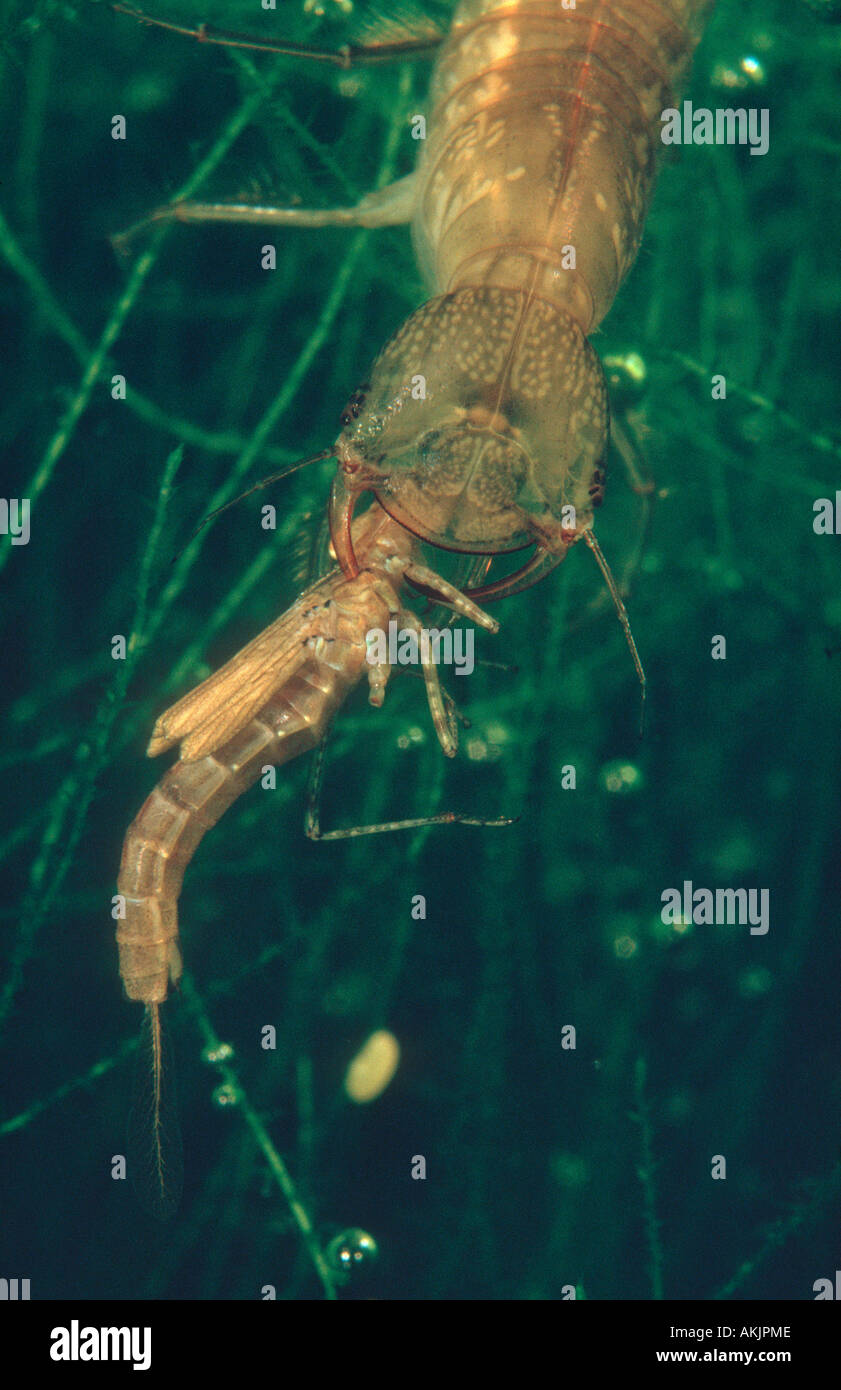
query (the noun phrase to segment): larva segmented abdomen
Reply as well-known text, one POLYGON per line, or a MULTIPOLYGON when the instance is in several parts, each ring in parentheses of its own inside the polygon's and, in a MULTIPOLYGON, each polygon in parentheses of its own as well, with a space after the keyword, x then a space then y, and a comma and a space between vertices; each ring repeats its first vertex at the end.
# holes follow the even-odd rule
POLYGON ((602 319, 637 254, 660 146, 660 112, 672 105, 686 75, 692 51, 714 0, 577 0, 573 9, 554 0, 464 0, 437 66, 430 95, 429 137, 420 170, 421 190, 414 230, 419 252, 438 291, 479 284, 531 291, 565 308, 587 334, 602 319), (562 267, 562 247, 575 247, 577 268, 562 267))
POLYGON ((279 765, 316 746, 337 709, 362 673, 358 663, 345 674, 313 659, 303 666, 245 727, 213 754, 191 761, 179 761, 161 778, 126 833, 117 887, 125 902, 125 915, 117 930, 121 974, 128 997, 149 1004, 163 1001, 181 974, 181 957, 178 943, 177 904, 184 872, 204 834, 259 776, 265 764, 279 765))

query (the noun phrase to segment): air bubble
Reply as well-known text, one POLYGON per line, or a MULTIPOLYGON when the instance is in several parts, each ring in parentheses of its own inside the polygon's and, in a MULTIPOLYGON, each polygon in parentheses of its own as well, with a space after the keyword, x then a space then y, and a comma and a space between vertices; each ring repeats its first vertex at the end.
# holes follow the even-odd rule
POLYGON ((627 960, 631 959, 636 955, 638 948, 638 941, 628 934, 623 934, 618 936, 614 939, 613 946, 614 953, 617 958, 621 960, 627 960))
POLYGON ((213 1092, 212 1097, 213 1104, 221 1108, 237 1106, 239 1098, 236 1088, 231 1083, 224 1083, 216 1088, 213 1092))
POLYGON ((645 361, 640 354, 633 352, 622 354, 610 354, 605 356, 603 363, 609 390, 614 403, 620 401, 627 406, 638 400, 644 395, 647 385, 648 373, 645 361))
POLYGON ((764 84, 766 77, 765 69, 761 61, 754 55, 745 55, 741 60, 739 65, 741 70, 752 84, 757 86, 764 84))
POLYGON ((760 58, 754 53, 748 53, 741 56, 733 62, 720 62, 715 65, 711 77, 712 85, 720 89, 729 90, 741 90, 764 85, 766 78, 766 70, 760 58))
POLYGON ((645 783, 641 770, 634 764, 621 760, 615 760, 604 765, 600 772, 600 780, 604 789, 611 794, 627 795, 640 791, 645 783))
MULTIPOLYGON (((326 14, 330 0, 305 0, 304 7, 304 13, 322 17, 326 14)), ((353 10, 352 0, 331 0, 342 15, 350 15, 353 10)), ((331 10, 331 18, 335 12, 331 10)))
POLYGON ((351 1228, 334 1237, 327 1246, 326 1255, 327 1260, 332 1269, 341 1274, 348 1275, 357 1269, 370 1266, 377 1259, 378 1249, 376 1241, 370 1234, 359 1228, 351 1228))
POLYGON ((426 741, 426 734, 424 730, 418 726, 412 726, 405 733, 398 736, 397 741, 397 746, 402 750, 418 746, 422 746, 426 741))

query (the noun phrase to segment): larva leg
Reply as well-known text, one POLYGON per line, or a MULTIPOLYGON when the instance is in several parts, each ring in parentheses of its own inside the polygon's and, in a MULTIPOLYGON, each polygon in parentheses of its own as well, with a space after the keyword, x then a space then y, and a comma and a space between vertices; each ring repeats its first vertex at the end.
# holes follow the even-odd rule
MULTIPOLYGON (((466 730, 472 728, 471 721, 459 707, 453 697, 445 688, 441 686, 441 694, 446 710, 448 722, 452 728, 456 723, 466 730)), ((509 671, 516 671, 515 667, 476 658, 476 665, 509 671)), ((400 668, 397 674, 410 678, 425 680, 423 672, 400 668)), ((369 696, 369 703, 374 703, 369 696)))
MULTIPOLYGON (((432 653, 428 652, 422 659, 422 672, 425 681, 428 705, 437 736, 445 756, 454 757, 457 751, 458 743, 457 726, 445 705, 434 659, 432 653)), ((402 626, 410 628, 416 633, 420 645, 422 630, 421 623, 415 614, 407 610, 402 610, 397 617, 402 626)))
POLYGON ((112 8, 145 24, 213 45, 273 53, 328 64, 345 70, 353 67, 391 62, 427 56, 440 44, 444 35, 432 22, 414 37, 410 35, 400 40, 343 45, 337 50, 322 49, 317 46, 230 31, 203 23, 193 27, 153 17, 133 6, 117 3, 112 8))
POLYGON ((454 612, 471 620, 486 630, 494 634, 499 631, 499 623, 479 607, 462 591, 458 589, 426 566, 413 562, 404 570, 404 577, 417 591, 454 612))
POLYGON ((640 736, 642 736, 644 725, 646 688, 647 682, 643 666, 634 640, 626 607, 617 587, 611 571, 592 530, 588 529, 584 533, 585 542, 593 554, 612 598, 616 613, 623 630, 639 681, 641 693, 640 736))
POLYGON ((653 508, 657 493, 655 481, 649 470, 637 425, 637 412, 627 408, 614 416, 611 423, 611 440, 622 463, 628 487, 640 500, 640 523, 637 529, 637 542, 625 565, 619 588, 623 596, 627 599, 631 583, 638 570, 649 539, 653 517, 653 508))
MULTIPOLYGON (((659 494, 655 481, 649 469, 642 440, 645 430, 645 426, 638 408, 625 404, 615 409, 611 419, 611 442, 620 459, 628 488, 640 499, 640 519, 634 530, 636 540, 625 562, 617 587, 623 599, 627 600, 647 547, 653 522, 654 504, 659 494)), ((611 600, 609 595, 601 590, 586 606, 573 628, 581 627, 606 608, 611 600)))
MULTIPOLYGON (((636 352, 607 354, 602 360, 610 398, 610 439, 613 453, 619 457, 628 487, 640 500, 640 521, 634 526, 635 543, 623 566, 622 574, 616 587, 623 600, 627 598, 645 552, 653 518, 653 504, 658 493, 648 465, 643 441, 647 432, 644 403, 648 382, 647 368, 643 358, 636 352)), ((586 606, 570 627, 579 628, 605 609, 613 596, 601 590, 586 606)), ((602 499, 605 479, 602 472, 598 480, 600 490, 593 500, 596 506, 602 499)))
POLYGON ((331 226, 363 227, 371 229, 408 223, 414 212, 416 180, 413 174, 366 195, 356 206, 320 209, 289 208, 241 203, 217 203, 183 202, 162 206, 138 223, 118 234, 112 240, 120 250, 138 233, 153 225, 166 222, 239 224, 304 228, 319 228, 331 226))
POLYGON ((605 355, 603 363, 611 404, 611 443, 622 464, 628 486, 642 500, 639 542, 626 566, 620 589, 624 597, 628 591, 628 581, 639 565, 650 530, 656 486, 647 463, 643 441, 647 431, 645 419, 645 398, 648 386, 647 366, 638 352, 605 355))
POLYGON ((327 831, 322 830, 320 824, 320 800, 329 730, 322 739, 314 755, 309 777, 305 818, 305 833, 309 839, 316 841, 329 841, 404 830, 412 830, 428 826, 456 824, 484 827, 500 827, 514 824, 518 817, 483 818, 452 812, 446 812, 431 816, 405 819, 327 831))
POLYGON ((611 440, 622 462, 628 485, 635 494, 645 499, 649 499, 655 494, 656 484, 648 468, 640 436, 638 413, 630 410, 623 410, 612 418, 611 425, 611 440))

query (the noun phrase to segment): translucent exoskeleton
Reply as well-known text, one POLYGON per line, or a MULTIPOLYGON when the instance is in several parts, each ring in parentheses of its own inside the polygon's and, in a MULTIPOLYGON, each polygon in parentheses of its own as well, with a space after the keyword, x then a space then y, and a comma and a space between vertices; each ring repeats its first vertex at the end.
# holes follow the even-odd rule
MULTIPOLYGON (((329 506, 330 533, 338 566, 226 666, 161 716, 148 749, 152 755, 180 742, 182 758, 155 789, 127 833, 118 887, 127 911, 117 933, 127 994, 147 1005, 155 1038, 158 1007, 181 972, 176 905, 184 870, 203 835, 268 763, 277 764, 317 745, 347 693, 366 671, 366 634, 395 617, 411 626, 419 621, 405 605, 405 585, 494 632, 498 624, 475 603, 514 595, 553 569, 581 538, 591 548, 607 580, 643 685, 644 678, 624 606, 593 534, 594 509, 602 502, 609 423, 604 370, 588 338, 606 314, 638 251, 660 149, 661 115, 682 85, 711 0, 464 0, 437 55, 430 88, 428 129, 415 173, 349 207, 325 210, 177 202, 146 220, 230 221, 279 227, 382 226, 409 221, 431 295, 392 337, 347 405, 334 449, 338 467, 329 506), (522 565, 503 577, 459 590, 423 563, 418 544, 485 558, 530 549, 522 565), (355 503, 365 493, 376 500, 354 521, 355 503)), ((404 57, 433 41, 426 37, 360 45, 333 56, 344 66, 404 57)), ((271 49, 329 62, 331 54, 203 27, 189 32, 205 41, 271 49)), ((430 663, 424 665, 431 715, 444 753, 455 752, 455 732, 430 663)), ((381 704, 389 669, 368 664, 372 704, 381 704)))
MULTIPOLYGON (((313 752, 261 776, 199 844, 177 901, 185 975, 159 1012, 174 1047, 187 1172, 177 1219, 162 1231, 133 1202, 134 1173, 158 1212, 174 1203, 179 1173, 164 1050, 161 1093, 153 1087, 154 1034, 121 996, 114 943, 115 876, 124 830, 179 750, 143 757, 158 716, 273 623, 320 577, 333 458, 255 495, 183 547, 195 524, 246 486, 337 439, 340 413, 380 348, 427 297, 408 228, 158 225, 115 258, 108 236, 176 197, 332 210, 413 171, 434 55, 359 69, 199 44, 94 4, 12 4, 4 26, 2 99, 8 156, 0 205, 4 327, 0 547, 3 630, 0 1033, 5 1065, 0 1120, 5 1270, 39 1298, 204 1299, 311 1298, 327 1292, 278 1177, 283 1156, 322 1259, 343 1280, 364 1231, 381 1250, 369 1273, 354 1263, 340 1297, 413 1300, 556 1300, 568 1284, 589 1300, 811 1299, 832 1290, 837 1258, 837 819, 841 682, 838 535, 813 528, 836 504, 839 470, 838 27, 819 0, 718 0, 678 106, 770 111, 770 148, 758 158, 742 143, 667 149, 636 263, 591 342, 603 364, 612 415, 607 491, 593 528, 616 574, 649 675, 646 738, 637 742, 635 685, 606 589, 583 552, 510 601, 475 600, 501 628, 475 632, 475 672, 438 671, 461 714, 458 758, 442 756, 418 669, 394 673, 376 710, 365 675, 337 713, 324 759, 323 831, 447 811, 519 815, 506 830, 451 825, 314 843, 300 834, 313 752), (770 931, 661 922, 661 891, 692 884, 770 889, 770 931), (383 1028, 400 1044, 399 1065, 385 1093, 360 1104, 343 1085, 354 1057, 383 1028), (647 516, 620 471, 618 430, 628 425, 656 487, 647 516), (13 499, 32 499, 29 543, 15 544, 13 499), (711 1180, 711 1155, 727 1155, 727 1182, 711 1180), (711 656, 714 635, 727 637, 726 660, 711 656)), ((280 34, 328 48, 371 41, 364 20, 421 0, 287 0, 138 0, 158 15, 280 34)), ((464 590, 512 572, 529 554, 461 555, 421 543, 423 563, 464 590)), ((423 11, 452 14, 451 0, 422 0, 423 11)), ((401 599, 428 622, 406 583, 401 599)))

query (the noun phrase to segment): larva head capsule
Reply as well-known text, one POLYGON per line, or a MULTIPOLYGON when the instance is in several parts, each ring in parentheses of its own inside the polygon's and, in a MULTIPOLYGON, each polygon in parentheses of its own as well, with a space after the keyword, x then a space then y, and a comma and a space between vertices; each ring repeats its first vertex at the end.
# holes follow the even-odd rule
POLYGON ((592 509, 601 499, 608 427, 607 394, 600 362, 574 319, 551 304, 518 291, 486 287, 467 287, 423 304, 391 339, 374 364, 370 385, 351 398, 336 449, 348 492, 373 491, 384 509, 408 530, 436 546, 471 553, 501 553, 520 549, 538 538, 556 548, 571 543, 592 520, 592 509))

